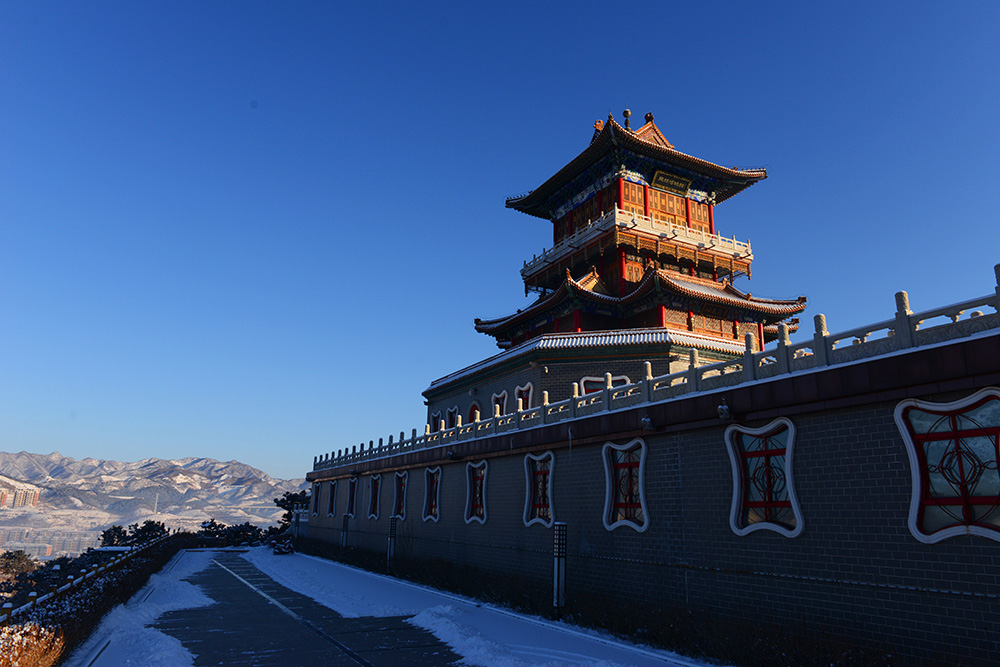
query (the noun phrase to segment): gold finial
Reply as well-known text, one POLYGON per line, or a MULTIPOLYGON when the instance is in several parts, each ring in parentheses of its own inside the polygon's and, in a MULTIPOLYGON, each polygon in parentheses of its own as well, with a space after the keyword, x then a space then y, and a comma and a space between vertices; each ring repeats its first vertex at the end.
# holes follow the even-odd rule
POLYGON ((625 109, 623 113, 625 120, 624 128, 626 129, 630 129, 630 122, 629 120, 631 115, 631 111, 629 109, 625 109))

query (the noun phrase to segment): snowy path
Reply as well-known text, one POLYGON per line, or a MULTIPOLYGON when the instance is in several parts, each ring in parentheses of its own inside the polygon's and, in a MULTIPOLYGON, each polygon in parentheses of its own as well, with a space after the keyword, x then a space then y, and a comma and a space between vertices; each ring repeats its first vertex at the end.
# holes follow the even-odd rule
POLYGON ((243 556, 280 584, 310 597, 347 617, 415 615, 410 622, 427 629, 449 645, 471 665, 498 667, 589 665, 608 667, 615 665, 694 667, 707 667, 707 663, 680 657, 668 652, 630 645, 613 638, 566 624, 523 615, 465 598, 306 555, 276 556, 265 549, 253 549, 243 556))
MULTIPOLYGON (((370 622, 370 617, 387 618, 412 617, 406 622, 430 632, 461 656, 464 664, 497 667, 584 665, 611 667, 617 665, 695 667, 707 667, 706 663, 679 657, 667 652, 629 645, 613 638, 565 624, 519 614, 435 590, 305 555, 275 556, 267 549, 257 548, 241 555, 251 565, 277 584, 309 598, 342 616, 341 624, 370 622)), ((212 611, 222 612, 233 600, 224 600, 213 609, 198 610, 214 602, 205 592, 220 598, 220 587, 206 585, 206 576, 230 577, 212 559, 221 559, 219 552, 181 552, 127 604, 113 609, 90 639, 65 663, 70 667, 113 667, 121 665, 176 666, 195 664, 194 656, 176 639, 150 626, 169 626, 167 619, 185 616, 179 610, 194 609, 190 616, 205 626, 217 618, 222 631, 227 621, 212 611), (202 582, 201 589, 184 579, 202 582)), ((225 554, 229 564, 236 554, 225 554)), ((215 628, 199 628, 210 634, 215 628)))

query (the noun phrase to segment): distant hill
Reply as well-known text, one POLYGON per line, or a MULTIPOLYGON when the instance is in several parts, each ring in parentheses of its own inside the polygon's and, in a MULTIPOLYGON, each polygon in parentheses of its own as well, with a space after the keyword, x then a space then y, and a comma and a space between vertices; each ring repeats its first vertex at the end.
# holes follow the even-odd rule
POLYGON ((150 519, 162 521, 170 527, 195 528, 210 517, 227 524, 250 522, 260 525, 275 523, 282 512, 272 501, 287 491, 298 491, 307 487, 303 479, 284 480, 273 478, 261 471, 238 461, 221 462, 210 458, 190 458, 167 460, 151 458, 135 462, 123 462, 91 459, 78 460, 55 453, 44 455, 25 452, 11 453, 0 452, 0 489, 33 486, 40 489, 39 507, 0 510, 0 525, 69 530, 102 529, 112 524, 126 525, 150 519))

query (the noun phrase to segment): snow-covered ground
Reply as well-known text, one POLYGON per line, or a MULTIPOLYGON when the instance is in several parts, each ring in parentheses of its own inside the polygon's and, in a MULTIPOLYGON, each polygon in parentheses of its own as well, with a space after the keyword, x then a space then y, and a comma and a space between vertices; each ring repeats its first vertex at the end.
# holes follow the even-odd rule
MULTIPOLYGON (((584 665, 609 667, 617 665, 707 667, 707 663, 686 659, 664 651, 627 644, 612 637, 566 624, 519 614, 501 608, 306 555, 275 556, 267 548, 255 548, 243 556, 277 582, 349 617, 414 615, 410 622, 426 629, 451 646, 470 665, 497 667, 584 665)), ((207 567, 213 556, 213 552, 181 552, 128 603, 113 609, 94 634, 66 663, 69 667, 108 667, 120 665, 178 666, 192 664, 192 655, 175 639, 146 626, 167 610, 198 607, 212 602, 195 586, 181 580, 207 567)))
POLYGON ((112 609, 87 641, 77 649, 65 663, 64 667, 132 666, 139 667, 179 667, 193 665, 193 655, 176 639, 147 626, 161 614, 173 610, 207 606, 213 602, 197 586, 181 580, 202 570, 209 565, 214 554, 210 552, 181 551, 158 573, 151 576, 149 582, 127 603, 112 609))

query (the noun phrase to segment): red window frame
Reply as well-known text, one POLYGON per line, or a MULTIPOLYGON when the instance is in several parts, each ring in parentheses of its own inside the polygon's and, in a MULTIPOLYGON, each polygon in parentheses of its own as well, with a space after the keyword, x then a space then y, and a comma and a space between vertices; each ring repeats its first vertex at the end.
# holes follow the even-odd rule
POLYGON ((396 473, 394 478, 395 484, 395 492, 394 497, 393 512, 392 516, 397 517, 400 519, 405 519, 405 498, 408 475, 405 473, 396 473))
POLYGON ((626 450, 610 449, 611 462, 614 484, 614 495, 611 503, 612 514, 609 518, 612 523, 619 521, 628 521, 640 524, 644 522, 643 509, 640 494, 640 486, 641 482, 640 471, 642 444, 636 444, 626 450))
POLYGON ((733 472, 733 497, 730 515, 730 528, 738 535, 743 536, 761 529, 771 530, 790 538, 797 537, 803 531, 804 523, 795 492, 792 474, 792 457, 796 432, 794 424, 786 418, 779 418, 762 427, 752 428, 736 424, 727 427, 725 438, 733 472))
POLYGON ((540 523, 547 527, 552 526, 553 514, 551 503, 551 475, 554 463, 554 456, 551 451, 540 455, 525 455, 526 491, 524 525, 529 526, 534 523, 540 523))
POLYGON ((369 518, 377 519, 379 514, 380 485, 381 479, 381 475, 371 475, 369 483, 370 483, 369 492, 370 490, 368 513, 369 518))
POLYGON ((910 530, 920 541, 933 542, 957 535, 974 534, 1000 541, 1000 417, 1000 393, 995 389, 985 389, 959 401, 941 404, 914 400, 906 401, 897 406, 896 419, 906 442, 914 485, 911 498, 910 530), (978 411, 991 403, 997 403, 997 409, 978 411))
POLYGON ((438 501, 441 469, 440 467, 432 469, 425 469, 425 498, 423 516, 423 520, 432 520, 437 521, 438 517, 438 501))
POLYGON ((467 478, 468 482, 467 497, 466 523, 477 521, 485 524, 486 517, 485 494, 487 467, 486 460, 476 464, 468 463, 467 468, 467 478))
POLYGON ((357 478, 350 478, 348 484, 348 489, 347 508, 345 514, 354 517, 356 513, 356 502, 357 478))

